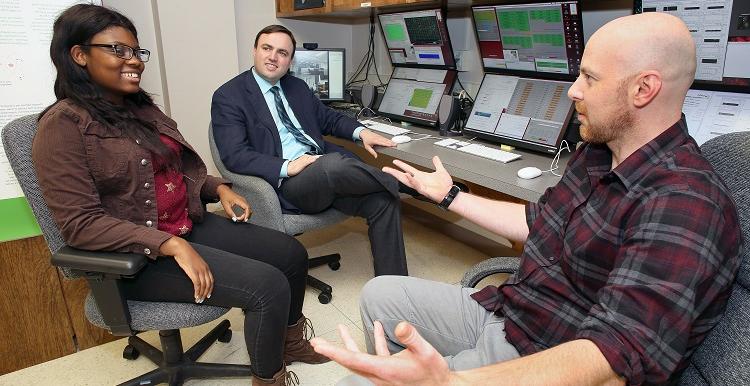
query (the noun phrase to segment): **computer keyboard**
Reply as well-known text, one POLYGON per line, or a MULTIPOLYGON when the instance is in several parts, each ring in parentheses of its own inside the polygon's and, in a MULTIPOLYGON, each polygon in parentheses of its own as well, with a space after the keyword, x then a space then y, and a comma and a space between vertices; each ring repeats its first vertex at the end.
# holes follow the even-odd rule
POLYGON ((359 122, 361 124, 369 129, 375 130, 389 135, 399 135, 408 133, 410 130, 404 128, 391 125, 384 123, 371 120, 364 120, 359 122))
POLYGON ((470 145, 461 147, 457 150, 470 154, 506 163, 521 157, 520 155, 502 150, 493 148, 486 146, 478 144, 470 144, 470 145))
POLYGON ((490 147, 479 144, 460 141, 453 139, 447 139, 436 142, 435 145, 453 149, 470 154, 489 159, 505 163, 521 158, 521 155, 490 147))
POLYGON ((347 108, 345 109, 339 109, 337 108, 334 110, 348 117, 355 119, 357 119, 357 118, 359 111, 358 109, 347 108))

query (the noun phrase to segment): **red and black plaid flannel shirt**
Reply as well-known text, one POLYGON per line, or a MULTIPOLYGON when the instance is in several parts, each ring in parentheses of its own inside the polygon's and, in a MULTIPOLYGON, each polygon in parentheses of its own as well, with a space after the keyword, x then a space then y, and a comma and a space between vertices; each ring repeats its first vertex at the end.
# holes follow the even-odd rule
POLYGON ((596 344, 616 373, 626 378, 631 385, 663 383, 684 368, 690 355, 722 315, 738 268, 741 237, 735 206, 727 189, 688 134, 686 123, 682 120, 633 154, 611 171, 611 152, 603 145, 583 145, 572 158, 560 183, 546 191, 537 203, 529 204, 526 211, 530 232, 524 248, 519 272, 500 287, 488 286, 472 296, 486 308, 505 318, 507 337, 523 356, 575 339, 588 339, 596 344))

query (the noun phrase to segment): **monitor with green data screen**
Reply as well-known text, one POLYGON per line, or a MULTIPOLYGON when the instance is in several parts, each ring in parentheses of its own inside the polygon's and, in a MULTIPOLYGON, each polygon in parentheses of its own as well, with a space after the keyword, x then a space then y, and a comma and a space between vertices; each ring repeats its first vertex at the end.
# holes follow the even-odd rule
POLYGON ((485 71, 513 75, 551 79, 572 80, 577 77, 584 46, 580 0, 567 1, 533 2, 519 4, 479 5, 472 7, 473 20, 482 62, 485 71))
POLYGON ((445 17, 440 9, 414 11, 382 14, 378 15, 383 36, 393 67, 407 67, 430 68, 451 69, 456 67, 455 61, 448 33, 445 17))
POLYGON ((438 121, 437 111, 442 96, 451 92, 457 76, 456 70, 397 67, 394 70, 382 99, 377 109, 380 114, 392 118, 428 126, 436 126, 438 121))

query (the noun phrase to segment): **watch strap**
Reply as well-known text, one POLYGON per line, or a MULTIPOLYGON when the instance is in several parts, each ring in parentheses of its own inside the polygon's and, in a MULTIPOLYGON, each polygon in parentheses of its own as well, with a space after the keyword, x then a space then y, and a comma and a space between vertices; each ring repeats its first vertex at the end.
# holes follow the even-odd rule
POLYGON ((448 208, 451 204, 457 195, 461 190, 460 189, 457 185, 452 185, 452 186, 444 198, 438 205, 439 208, 446 210, 448 210, 448 208))

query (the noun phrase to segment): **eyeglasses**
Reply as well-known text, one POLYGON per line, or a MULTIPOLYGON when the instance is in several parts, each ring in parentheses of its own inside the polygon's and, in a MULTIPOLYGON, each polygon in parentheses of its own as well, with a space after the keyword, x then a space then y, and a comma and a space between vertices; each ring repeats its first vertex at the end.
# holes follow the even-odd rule
POLYGON ((135 54, 141 62, 146 62, 150 59, 150 51, 146 49, 140 48, 133 48, 129 46, 122 44, 81 44, 80 46, 109 48, 113 54, 120 58, 127 60, 131 59, 135 54))

